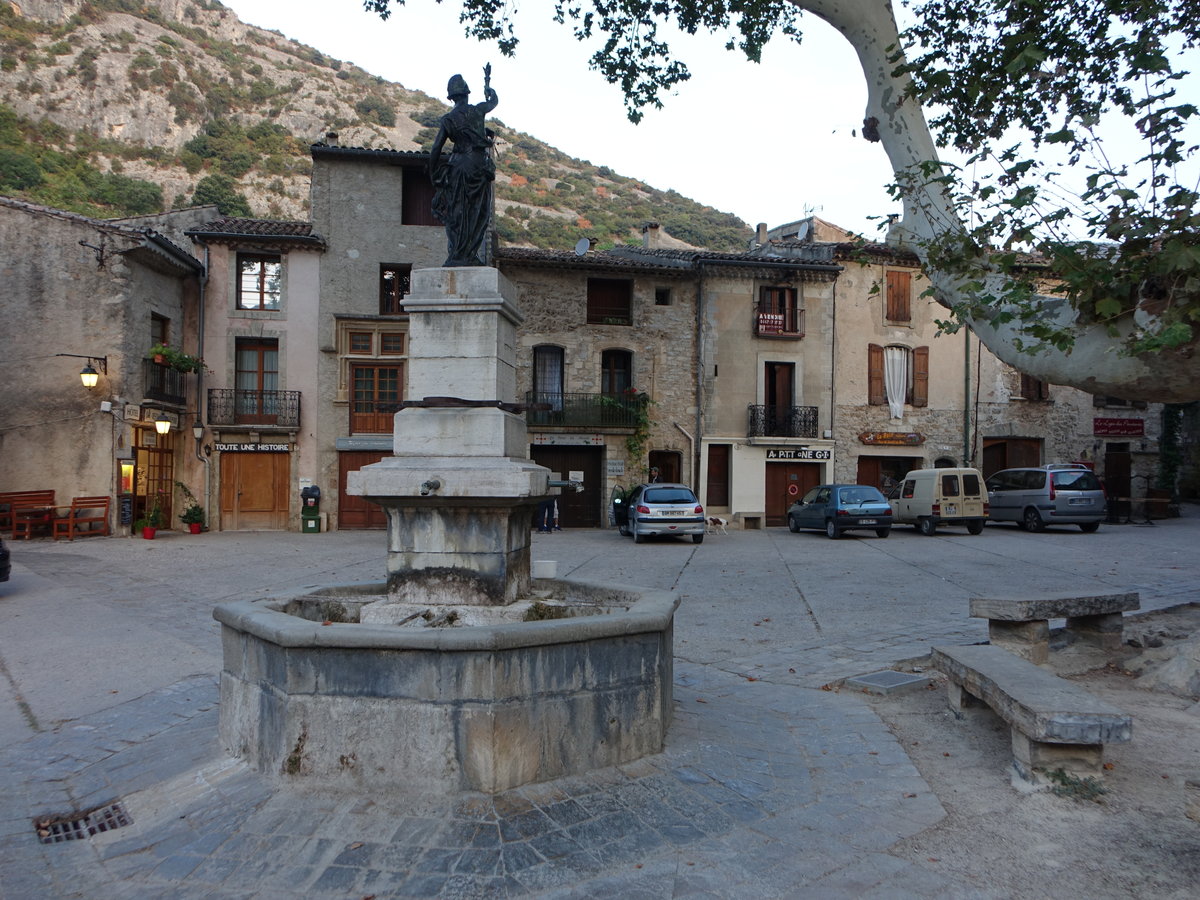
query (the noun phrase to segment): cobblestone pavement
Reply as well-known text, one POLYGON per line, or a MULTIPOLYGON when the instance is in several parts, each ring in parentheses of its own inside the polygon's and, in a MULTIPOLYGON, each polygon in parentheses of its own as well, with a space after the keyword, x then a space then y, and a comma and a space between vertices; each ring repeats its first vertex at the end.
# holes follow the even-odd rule
POLYGON ((210 610, 219 601, 380 578, 384 540, 380 534, 162 536, 155 542, 125 539, 16 544, 13 579, 0 592, 0 898, 584 897, 989 897, 985 881, 959 882, 887 852, 895 842, 939 822, 942 806, 878 716, 853 694, 819 690, 822 684, 927 653, 931 643, 979 641, 984 626, 965 615, 968 595, 999 590, 1138 589, 1148 610, 1200 598, 1200 566, 1193 560, 1200 517, 1145 526, 1106 527, 1090 536, 1067 530, 1039 535, 992 527, 979 537, 949 534, 932 539, 897 530, 888 540, 792 535, 782 529, 714 536, 699 546, 669 540, 636 546, 608 531, 567 531, 535 538, 534 559, 556 559, 561 574, 670 588, 682 595, 677 616, 674 715, 665 752, 632 764, 489 796, 348 796, 313 790, 281 789, 224 753, 216 738, 219 632, 210 610), (132 823, 82 840, 40 844, 32 822, 48 816, 84 812, 118 802, 132 823))

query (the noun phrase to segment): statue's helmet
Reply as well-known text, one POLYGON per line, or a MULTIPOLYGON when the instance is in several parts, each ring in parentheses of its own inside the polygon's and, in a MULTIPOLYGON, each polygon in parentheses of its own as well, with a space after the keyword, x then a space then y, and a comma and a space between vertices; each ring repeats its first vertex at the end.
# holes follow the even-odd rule
POLYGON ((447 90, 449 99, 454 99, 460 96, 467 96, 470 92, 465 79, 459 74, 452 76, 448 83, 447 90))

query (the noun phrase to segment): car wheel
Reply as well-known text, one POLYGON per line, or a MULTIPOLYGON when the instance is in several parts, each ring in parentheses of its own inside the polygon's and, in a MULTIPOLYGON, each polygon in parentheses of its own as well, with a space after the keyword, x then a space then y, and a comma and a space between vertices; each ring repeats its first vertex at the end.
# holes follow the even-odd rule
POLYGON ((703 543, 704 538, 704 534, 692 534, 692 540, 694 544, 699 544, 703 543))
POLYGON ((1093 533, 1098 530, 1100 523, 1098 522, 1092 522, 1090 523, 1081 523, 1079 527, 1083 533, 1093 533))
POLYGON ((827 520, 825 531, 827 536, 831 539, 839 539, 840 533, 833 520, 827 520))
POLYGON ((1026 530, 1033 532, 1040 532, 1044 530, 1045 524, 1042 518, 1036 509, 1030 507, 1024 511, 1023 519, 1026 530))
POLYGON ((631 533, 627 525, 623 524, 619 526, 619 534, 624 537, 628 537, 631 533))
POLYGON ((921 534, 927 536, 933 536, 936 532, 936 524, 932 518, 922 518, 919 522, 918 527, 921 534))
POLYGON ((798 533, 800 529, 799 524, 797 520, 794 516, 788 516, 788 527, 790 532, 794 533, 798 533))
POLYGON ((890 527, 885 527, 881 528, 878 528, 875 530, 878 537, 881 538, 887 538, 890 533, 890 527))
POLYGON ((969 522, 967 526, 968 533, 972 535, 977 535, 981 534, 984 528, 984 522, 981 520, 974 520, 969 522))
POLYGON ((632 536, 635 544, 640 544, 644 542, 645 538, 635 523, 631 528, 632 536))

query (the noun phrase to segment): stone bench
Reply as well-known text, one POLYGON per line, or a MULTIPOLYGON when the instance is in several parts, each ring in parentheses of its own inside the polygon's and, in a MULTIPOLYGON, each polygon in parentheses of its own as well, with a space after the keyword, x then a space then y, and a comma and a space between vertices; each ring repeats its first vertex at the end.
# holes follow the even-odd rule
POLYGON ((1135 592, 1066 596, 1044 595, 1028 595, 1021 598, 991 597, 974 597, 970 599, 970 616, 989 620, 989 642, 1038 664, 1046 662, 1049 654, 1049 619, 1065 618, 1067 629, 1076 639, 1106 650, 1114 650, 1120 647, 1123 635, 1123 613, 1140 609, 1139 593, 1135 592))
POLYGON ((956 718, 964 718, 964 711, 983 702, 1010 725, 1014 770, 1025 784, 1038 785, 1044 781, 1038 774, 1060 769, 1077 776, 1094 776, 1102 773, 1104 744, 1130 740, 1132 728, 1132 718, 1074 684, 998 647, 985 645, 933 648, 932 664, 948 676, 948 703, 956 718))

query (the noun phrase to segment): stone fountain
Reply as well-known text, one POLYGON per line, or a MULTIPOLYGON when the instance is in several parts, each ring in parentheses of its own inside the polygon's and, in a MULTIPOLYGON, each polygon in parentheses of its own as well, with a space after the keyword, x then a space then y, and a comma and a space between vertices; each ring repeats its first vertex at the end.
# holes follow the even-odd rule
POLYGON ((223 635, 219 728, 227 750, 280 779, 361 790, 494 791, 618 764, 661 751, 671 713, 674 594, 624 586, 532 577, 530 562, 533 509, 548 493, 549 471, 528 460, 525 422, 516 403, 515 331, 521 320, 511 286, 494 267, 417 269, 404 307, 410 312, 409 396, 424 399, 406 404, 395 419, 394 456, 348 476, 347 490, 384 506, 388 518, 387 583, 332 587, 303 596, 224 604, 215 610, 223 635), (538 608, 539 621, 520 621, 528 608, 538 608))

